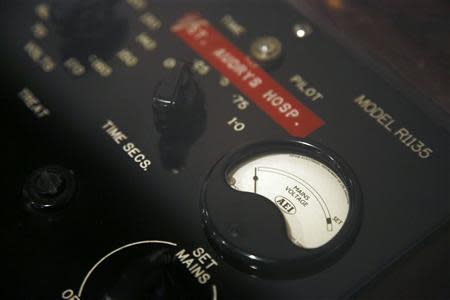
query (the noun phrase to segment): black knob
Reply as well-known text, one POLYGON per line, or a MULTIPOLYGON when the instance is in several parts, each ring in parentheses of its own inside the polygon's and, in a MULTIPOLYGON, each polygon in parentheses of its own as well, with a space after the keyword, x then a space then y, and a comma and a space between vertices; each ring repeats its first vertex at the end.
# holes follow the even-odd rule
POLYGON ((118 0, 53 0, 50 2, 51 12, 51 19, 54 26, 61 39, 61 50, 63 58, 73 57, 77 57, 83 62, 87 62, 87 56, 93 54, 108 58, 119 48, 126 34, 128 27, 128 21, 119 17, 115 9, 118 0))
POLYGON ((49 170, 45 169, 37 175, 34 183, 35 185, 36 193, 44 197, 52 197, 57 195, 63 190, 65 181, 63 177, 59 174, 53 170, 49 170))
POLYGON ((171 262, 172 256, 165 250, 160 250, 145 257, 137 260, 128 265, 120 277, 104 296, 104 300, 147 299, 163 299, 176 298, 177 289, 171 285, 175 284, 170 279, 165 269, 171 262))
POLYGON ((204 96, 192 73, 190 64, 178 62, 174 69, 171 70, 161 82, 156 86, 152 104, 155 127, 161 135, 159 146, 161 159, 166 168, 176 172, 183 167, 190 148, 195 141, 199 138, 204 131, 206 126, 206 114, 204 96))
POLYGON ((27 206, 42 211, 52 211, 61 209, 68 205, 74 194, 76 189, 76 184, 73 172, 63 167, 54 165, 55 166, 47 166, 33 171, 29 177, 24 187, 23 192, 27 206))
POLYGON ((51 3, 51 15, 53 23, 56 25, 57 29, 62 35, 76 39, 87 39, 101 36, 107 28, 113 21, 113 7, 117 0, 53 0, 51 3))
POLYGON ((113 281, 113 285, 107 288, 101 300, 127 300, 131 299, 138 300, 191 300, 211 299, 211 295, 209 289, 198 284, 186 268, 177 261, 172 250, 162 248, 151 253, 141 258, 136 259, 130 262, 121 273, 120 277, 113 281))

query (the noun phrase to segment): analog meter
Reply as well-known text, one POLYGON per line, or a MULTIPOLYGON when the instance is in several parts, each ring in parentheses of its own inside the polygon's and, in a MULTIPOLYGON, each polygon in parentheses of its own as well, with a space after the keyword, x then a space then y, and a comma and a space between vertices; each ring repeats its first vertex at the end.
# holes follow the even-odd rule
POLYGON ((211 173, 205 185, 202 202, 205 227, 211 242, 231 263, 235 263, 243 269, 264 275, 284 275, 309 273, 320 267, 324 267, 340 256, 351 242, 358 230, 361 216, 361 195, 354 176, 343 160, 326 148, 304 141, 289 141, 266 142, 250 145, 236 151, 220 161, 211 173))

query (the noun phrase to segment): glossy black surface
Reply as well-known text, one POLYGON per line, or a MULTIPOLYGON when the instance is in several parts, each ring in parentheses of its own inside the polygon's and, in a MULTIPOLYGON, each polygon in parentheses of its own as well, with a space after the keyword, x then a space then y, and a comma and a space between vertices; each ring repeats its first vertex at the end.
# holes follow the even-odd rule
MULTIPOLYGON (((213 284, 217 289, 218 299, 285 299, 336 298, 349 295, 449 219, 450 207, 448 200, 449 166, 449 133, 419 109, 395 87, 365 63, 357 60, 324 34, 317 30, 306 40, 297 40, 291 31, 292 23, 307 21, 290 6, 280 3, 221 2, 192 4, 183 2, 154 1, 138 12, 124 1, 115 2, 110 15, 115 20, 113 30, 100 30, 102 37, 80 41, 78 33, 73 36, 53 21, 40 19, 34 10, 39 1, 8 1, 1 13, 2 67, 3 83, 1 104, 3 137, 2 159, 1 260, 6 278, 0 291, 2 299, 64 299, 63 292, 72 289, 78 291, 87 273, 101 258, 124 245, 147 240, 169 241, 190 252, 202 246, 218 264, 207 270, 212 276, 205 287, 197 282, 191 284, 211 294, 213 284), (239 146, 256 140, 286 138, 287 134, 252 103, 246 110, 240 110, 233 101, 233 95, 240 92, 233 87, 220 86, 220 74, 211 68, 206 76, 195 73, 195 79, 205 98, 206 126, 191 141, 176 173, 164 160, 165 148, 160 145, 161 132, 155 125, 152 100, 157 85, 164 77, 163 61, 170 57, 187 62, 200 58, 168 29, 186 12, 198 11, 245 53, 255 38, 264 35, 276 35, 285 46, 284 62, 270 74, 323 119, 327 124, 309 137, 338 153, 351 167, 359 181, 364 198, 363 218, 360 231, 353 244, 338 262, 310 276, 286 280, 270 280, 251 276, 228 265, 209 244, 201 225, 200 192, 206 176, 222 156, 239 146), (34 170, 56 164, 74 171, 78 185, 76 195, 62 212, 42 215, 26 209, 22 195, 24 184, 34 170), (419 157, 354 103, 354 99, 364 93, 396 119, 395 129, 406 128, 434 150, 426 160, 419 157), (323 91, 324 99, 313 103, 288 81, 297 72, 323 91), (24 50, 30 40, 39 45, 58 65, 53 71, 43 72, 41 56, 35 63, 24 50), (50 112, 49 116, 38 118, 17 95, 27 87, 50 112), (230 14, 248 29, 242 37, 235 37, 219 22, 225 14, 230 14), (83 76, 74 76, 62 63, 72 56, 77 57, 87 70, 83 76), (126 135, 126 141, 118 145, 103 128, 109 119, 126 135), (115 54, 126 47, 140 59, 136 65, 128 68, 115 54), (145 31, 158 43, 156 49, 148 51, 136 43, 136 36, 145 31), (90 66, 96 58, 100 58, 114 69, 105 79, 90 66), (138 18, 148 10, 162 22, 160 28, 149 29, 138 18), (41 39, 31 36, 30 27, 40 20, 48 29, 48 36, 41 39), (129 153, 130 142, 152 163, 144 168, 136 160, 137 152, 129 153), (238 132, 226 124, 235 116, 246 124, 245 130, 238 132)), ((145 247, 129 250, 145 252, 125 258, 114 280, 120 285, 120 274, 132 274, 127 271, 152 251, 145 247)), ((88 280, 85 285, 86 295, 99 295, 107 286, 88 280)), ((169 147, 180 149, 178 142, 169 147)), ((102 272, 98 268, 92 278, 102 272)))
POLYGON ((179 60, 173 70, 168 71, 169 74, 162 74, 165 78, 156 85, 152 106, 153 110, 154 126, 160 134, 159 146, 160 156, 161 160, 167 169, 173 172, 179 172, 183 167, 186 161, 190 148, 202 134, 205 130, 207 119, 205 108, 205 101, 203 93, 197 83, 191 70, 191 64, 180 61, 179 60))

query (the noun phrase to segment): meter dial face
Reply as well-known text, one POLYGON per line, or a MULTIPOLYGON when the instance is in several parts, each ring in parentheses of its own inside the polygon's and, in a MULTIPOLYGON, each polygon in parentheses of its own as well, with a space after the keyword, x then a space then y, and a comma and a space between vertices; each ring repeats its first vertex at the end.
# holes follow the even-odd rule
POLYGON ((265 141, 248 145, 235 150, 217 162, 206 179, 201 193, 201 210, 205 233, 212 245, 226 261, 238 269, 261 277, 280 278, 291 278, 315 273, 337 261, 348 250, 359 230, 362 218, 362 196, 355 176, 346 162, 330 149, 309 141, 288 139, 265 141))
POLYGON ((323 246, 337 234, 346 220, 349 210, 349 193, 343 182, 336 173, 319 161, 303 155, 288 153, 271 153, 253 158, 239 165, 228 174, 228 183, 233 189, 243 192, 251 192, 262 196, 271 201, 281 211, 286 224, 287 236, 296 246, 307 249, 313 249, 323 246))

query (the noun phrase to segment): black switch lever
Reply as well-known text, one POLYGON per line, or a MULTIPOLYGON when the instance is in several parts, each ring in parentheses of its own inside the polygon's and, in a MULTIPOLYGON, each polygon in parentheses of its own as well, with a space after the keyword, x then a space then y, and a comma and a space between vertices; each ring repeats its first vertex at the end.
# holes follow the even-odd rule
POLYGON ((205 129, 206 125, 206 114, 204 96, 191 70, 189 63, 183 63, 177 62, 176 66, 167 75, 156 87, 152 103, 154 121, 157 131, 162 135, 159 142, 160 154, 164 166, 176 173, 183 167, 190 148, 195 141, 199 138, 205 129))

